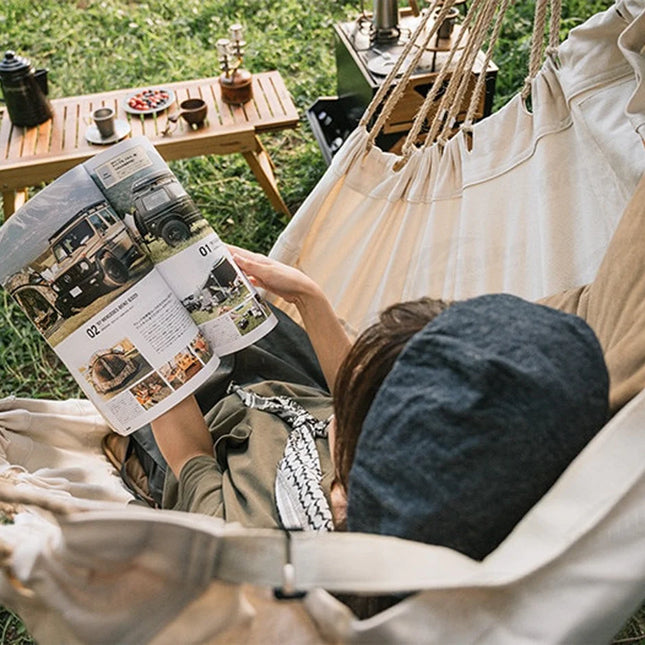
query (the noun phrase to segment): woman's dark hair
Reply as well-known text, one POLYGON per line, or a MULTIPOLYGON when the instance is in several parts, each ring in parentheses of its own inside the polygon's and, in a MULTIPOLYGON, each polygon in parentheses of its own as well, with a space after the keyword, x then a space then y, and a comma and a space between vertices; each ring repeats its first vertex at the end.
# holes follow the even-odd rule
POLYGON ((409 339, 451 304, 439 299, 423 298, 418 300, 395 304, 384 310, 379 316, 379 320, 360 334, 339 368, 334 387, 334 410, 336 422, 334 457, 337 481, 347 490, 349 472, 354 459, 356 447, 365 417, 384 378, 390 371, 396 359, 409 339))

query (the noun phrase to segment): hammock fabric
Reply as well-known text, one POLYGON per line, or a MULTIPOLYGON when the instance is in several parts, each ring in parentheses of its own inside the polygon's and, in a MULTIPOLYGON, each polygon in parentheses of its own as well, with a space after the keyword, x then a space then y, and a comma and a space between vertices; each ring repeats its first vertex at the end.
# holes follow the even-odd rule
POLYGON ((320 534, 241 529, 204 516, 123 505, 126 496, 100 454, 99 439, 107 429, 87 401, 2 400, 3 477, 12 488, 1 495, 43 505, 49 512, 32 505, 19 511, 15 524, 0 527, 6 558, 0 582, 0 601, 17 611, 39 643, 69 645, 85 643, 118 644, 291 643, 509 643, 607 643, 639 605, 645 593, 645 527, 642 518, 645 489, 645 396, 643 392, 612 419, 499 547, 481 563, 448 549, 380 536, 343 533, 320 534), (416 589, 424 590, 371 619, 359 622, 330 592, 390 593, 416 589), (288 600, 276 600, 272 590, 293 591, 294 587, 308 594, 288 600))
MULTIPOLYGON (((245 529, 203 516, 150 509, 135 505, 99 448, 107 426, 88 401, 0 399, 0 497, 15 514, 15 523, 0 527, 0 602, 18 612, 37 641, 44 644, 119 643, 421 643, 608 642, 645 597, 645 527, 642 501, 645 495, 645 392, 641 392, 615 415, 501 545, 480 563, 448 549, 387 537, 345 533, 317 534, 245 529), (421 590, 369 620, 358 621, 331 593, 398 593, 421 590)), ((359 330, 383 304, 423 293, 456 297, 489 290, 511 290, 532 298, 591 279, 624 207, 643 172, 644 88, 645 0, 623 0, 577 29, 558 51, 559 69, 553 54, 532 82, 533 116, 524 110, 521 95, 500 112, 473 126, 473 150, 468 153, 466 133, 396 157, 369 146, 371 133, 362 127, 354 134, 276 247, 276 253, 302 266, 320 280, 349 325, 359 330), (349 203, 350 213, 336 219, 336 209, 349 203), (339 228, 344 218, 351 221, 352 234, 339 228)), ((631 202, 642 210, 643 186, 631 202)))

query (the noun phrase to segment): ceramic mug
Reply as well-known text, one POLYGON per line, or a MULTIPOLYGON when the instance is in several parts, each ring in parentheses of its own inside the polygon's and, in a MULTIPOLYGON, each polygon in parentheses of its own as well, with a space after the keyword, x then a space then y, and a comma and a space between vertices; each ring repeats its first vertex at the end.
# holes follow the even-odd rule
POLYGON ((205 120, 207 112, 207 107, 204 100, 195 98, 183 100, 180 104, 180 116, 188 123, 192 125, 201 125, 205 120))
POLYGON ((101 107, 96 109, 92 113, 92 119, 97 128, 102 139, 107 139, 115 135, 115 110, 110 107, 101 107))

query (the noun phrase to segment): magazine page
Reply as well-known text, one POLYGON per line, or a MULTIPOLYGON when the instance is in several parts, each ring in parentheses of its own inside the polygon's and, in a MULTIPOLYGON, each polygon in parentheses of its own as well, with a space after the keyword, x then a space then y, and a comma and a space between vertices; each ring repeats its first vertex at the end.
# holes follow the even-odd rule
POLYGON ((82 166, 77 166, 39 192, 0 227, 0 283, 22 308, 76 379, 84 392, 117 432, 128 435, 181 401, 216 370, 219 361, 191 317, 157 270, 143 247, 118 216, 82 166))
POLYGON ((137 137, 123 141, 87 161, 84 166, 118 214, 130 228, 210 344, 219 356, 235 352, 257 341, 275 326, 277 319, 233 260, 225 245, 205 219, 161 156, 146 137, 137 137))

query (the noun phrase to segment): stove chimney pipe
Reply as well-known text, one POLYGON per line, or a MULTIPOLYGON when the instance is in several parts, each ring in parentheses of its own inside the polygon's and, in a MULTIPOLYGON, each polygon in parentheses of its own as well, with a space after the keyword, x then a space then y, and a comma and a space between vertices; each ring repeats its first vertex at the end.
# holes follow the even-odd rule
POLYGON ((373 7, 373 22, 374 40, 382 42, 397 39, 400 33, 398 25, 399 23, 399 17, 398 4, 397 0, 374 0, 373 7))

